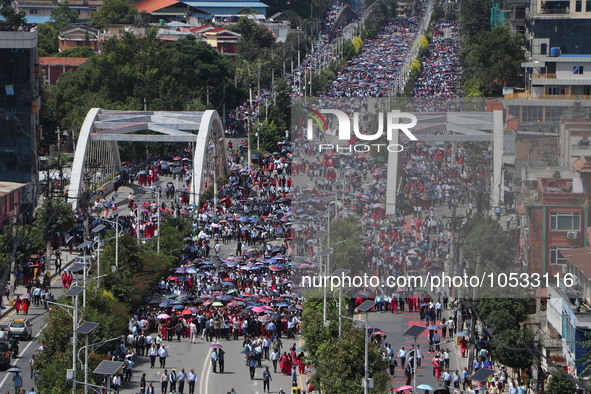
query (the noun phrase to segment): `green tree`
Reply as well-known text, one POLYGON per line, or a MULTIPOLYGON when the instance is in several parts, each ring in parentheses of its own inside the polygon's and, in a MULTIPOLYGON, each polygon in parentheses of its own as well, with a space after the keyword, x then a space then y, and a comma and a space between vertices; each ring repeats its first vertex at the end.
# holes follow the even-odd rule
POLYGON ((559 394, 572 394, 576 392, 577 386, 576 384, 566 377, 565 377, 563 373, 551 373, 548 384, 545 391, 546 393, 559 394))
POLYGON ((61 52, 56 53, 52 56, 59 57, 71 57, 88 58, 96 54, 93 48, 89 46, 80 46, 82 47, 77 47, 65 50, 61 52))
POLYGON ((51 255, 51 242, 56 233, 68 231, 75 226, 76 222, 72 210, 72 206, 66 202, 58 201, 54 199, 45 200, 35 213, 35 220, 34 224, 38 229, 45 243, 47 255, 51 255))
POLYGON ((266 27, 264 25, 258 24, 256 22, 245 17, 241 17, 236 24, 237 25, 232 26, 232 30, 242 35, 242 40, 252 40, 259 48, 270 48, 275 42, 275 38, 270 30, 266 27))
POLYGON ((532 366, 533 361, 531 349, 535 349, 533 332, 529 329, 523 329, 517 328, 515 329, 508 329, 495 334, 492 352, 492 357, 500 363, 518 371, 532 366))
POLYGON ((524 58, 523 36, 517 33, 512 33, 508 27, 496 27, 491 30, 483 30, 476 34, 472 42, 463 46, 466 72, 469 78, 475 78, 483 83, 485 96, 497 97, 501 95, 503 86, 523 86, 523 80, 521 64, 524 58))
MULTIPOLYGON (((360 328, 344 331, 341 338, 337 338, 324 342, 319 348, 318 352, 319 362, 316 375, 323 393, 327 394, 358 393, 363 393, 362 382, 365 371, 364 362, 365 330, 360 328)), ((388 366, 378 345, 372 342, 369 346, 369 376, 374 382, 373 392, 382 393, 386 392, 391 388, 390 377, 386 372, 388 366)))
POLYGON ((10 5, 4 4, 3 8, 0 11, 0 15, 4 17, 4 21, 0 21, 0 26, 18 26, 22 24, 26 24, 26 13, 22 11, 18 12, 10 5))
POLYGON ((219 107, 225 97, 227 106, 231 106, 238 102, 238 96, 229 89, 221 89, 225 81, 232 79, 234 70, 232 63, 228 56, 221 54, 206 43, 188 39, 183 39, 166 45, 156 37, 156 29, 150 29, 146 35, 139 37, 129 32, 105 42, 102 56, 93 56, 74 72, 63 74, 49 100, 48 113, 66 127, 80 125, 89 107, 95 106, 112 109, 142 110, 145 102, 150 110, 194 110, 204 100, 210 86, 210 101, 215 107, 219 107))
POLYGON ((70 8, 68 3, 67 2, 63 3, 58 3, 58 6, 52 10, 51 15, 50 23, 59 30, 65 28, 68 24, 72 23, 76 23, 78 19, 78 14, 77 10, 70 8))
POLYGON ((480 251, 483 263, 492 264, 501 270, 507 268, 513 260, 513 249, 514 243, 507 233, 503 231, 498 221, 489 216, 476 215, 469 219, 463 229, 467 246, 464 248, 464 255, 467 260, 475 262, 480 251))
MULTIPOLYGON (((330 257, 330 265, 331 271, 341 268, 346 269, 350 269, 353 274, 363 270, 360 244, 361 244, 358 218, 349 216, 342 219, 333 220, 330 224, 330 243, 334 251, 330 257)), ((334 212, 334 205, 329 212, 334 212)))
POLYGON ((96 12, 92 13, 91 17, 91 21, 99 28, 105 25, 112 24, 132 24, 135 22, 138 11, 128 0, 105 0, 101 8, 96 12))
POLYGON ((474 37, 481 31, 490 29, 490 10, 492 3, 488 0, 461 0, 461 21, 463 32, 462 36, 463 44, 465 45, 469 44, 474 37))
POLYGON ((520 323, 524 322, 529 316, 530 306, 527 298, 480 298, 478 305, 478 312, 481 319, 485 322, 487 327, 493 328, 497 332, 503 331, 509 329, 515 329, 519 328, 520 323))
POLYGON ((40 57, 49 56, 53 54, 58 52, 59 48, 59 44, 58 35, 59 31, 56 27, 51 24, 47 23, 42 23, 37 26, 39 43, 38 44, 40 57))

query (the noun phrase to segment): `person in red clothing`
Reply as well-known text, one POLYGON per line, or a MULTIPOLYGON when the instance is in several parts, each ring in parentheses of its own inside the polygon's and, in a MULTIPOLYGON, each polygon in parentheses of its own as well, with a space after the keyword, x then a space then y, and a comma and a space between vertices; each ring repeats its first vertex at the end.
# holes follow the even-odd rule
POLYGON ((26 299, 22 300, 22 310, 25 315, 28 315, 28 310, 30 305, 30 301, 27 297, 26 299))
POLYGON ((14 301, 14 307, 16 311, 17 315, 18 315, 22 308, 22 301, 19 296, 18 295, 14 301))

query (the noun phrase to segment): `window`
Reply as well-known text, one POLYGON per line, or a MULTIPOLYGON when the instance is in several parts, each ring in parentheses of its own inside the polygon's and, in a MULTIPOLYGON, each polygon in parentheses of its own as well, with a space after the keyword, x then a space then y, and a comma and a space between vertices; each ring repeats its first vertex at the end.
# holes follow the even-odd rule
POLYGON ((575 13, 576 12, 581 12, 582 10, 582 0, 577 0, 575 5, 576 5, 575 13))
POLYGON ((546 55, 547 53, 547 48, 548 44, 546 43, 542 43, 540 47, 540 54, 542 55, 546 55))
POLYGON ((561 251, 573 249, 573 247, 563 246, 551 246, 550 249, 550 264, 566 264, 567 259, 562 255, 561 251))
POLYGON ((34 15, 38 14, 38 9, 31 8, 30 10, 29 8, 29 14, 34 15))
POLYGON ((566 231, 580 231, 580 212, 553 212, 550 217, 551 225, 551 230, 566 231))
POLYGON ((583 66, 573 66, 573 74, 575 74, 582 75, 583 73, 583 66))
POLYGON ((565 93, 565 89, 564 87, 560 87, 550 86, 548 87, 547 88, 547 94, 550 95, 564 95, 565 93))

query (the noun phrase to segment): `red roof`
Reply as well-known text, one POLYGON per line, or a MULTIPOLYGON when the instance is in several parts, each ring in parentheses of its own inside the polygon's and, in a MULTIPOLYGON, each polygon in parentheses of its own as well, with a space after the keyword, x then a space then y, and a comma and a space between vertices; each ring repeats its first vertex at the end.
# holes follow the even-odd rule
POLYGON ((134 4, 138 11, 140 12, 144 11, 148 13, 152 13, 153 12, 167 7, 176 4, 180 2, 176 0, 142 0, 134 4))
POLYGON ((193 33, 202 33, 206 31, 216 30, 215 29, 215 28, 211 26, 205 25, 197 27, 191 27, 190 30, 193 33))
POLYGON ((68 57, 38 57, 38 61, 40 65, 57 66, 79 66, 83 64, 88 58, 68 57))

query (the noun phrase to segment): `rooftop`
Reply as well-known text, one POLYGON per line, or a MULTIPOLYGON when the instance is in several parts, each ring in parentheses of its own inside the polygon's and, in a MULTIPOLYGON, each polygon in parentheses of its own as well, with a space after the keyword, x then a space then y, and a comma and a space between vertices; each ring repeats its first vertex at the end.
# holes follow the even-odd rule
POLYGON ((57 66, 79 66, 83 64, 88 58, 70 57, 38 57, 38 61, 40 65, 57 66))

